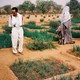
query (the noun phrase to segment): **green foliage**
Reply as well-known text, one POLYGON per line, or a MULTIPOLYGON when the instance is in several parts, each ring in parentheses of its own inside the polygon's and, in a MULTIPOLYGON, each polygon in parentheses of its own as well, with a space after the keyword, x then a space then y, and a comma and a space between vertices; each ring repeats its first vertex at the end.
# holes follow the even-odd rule
POLYGON ((6 25, 4 26, 3 27, 4 33, 10 34, 12 29, 12 28, 7 25, 6 25))
MULTIPOLYGON (((59 75, 58 72, 59 74, 59 70, 64 71, 63 68, 62 70, 60 66, 62 65, 59 63, 56 62, 58 61, 46 59, 44 60, 40 60, 34 61, 36 60, 30 60, 29 62, 29 60, 25 62, 24 63, 19 65, 19 61, 21 60, 19 60, 17 64, 17 62, 13 63, 11 67, 10 67, 15 74, 18 78, 20 80, 41 80, 46 79, 52 77, 54 77, 54 75, 59 75), (57 64, 54 66, 53 66, 49 63, 51 63, 54 62, 57 64)), ((59 80, 66 80, 65 77, 63 77, 59 80)), ((72 78, 68 79, 71 80, 71 79, 72 78)))
POLYGON ((45 78, 46 76, 45 70, 44 72, 43 70, 39 72, 40 75, 45 78))
POLYGON ((62 76, 60 80, 66 80, 66 77, 64 75, 63 78, 62 76))
POLYGON ((79 17, 80 15, 80 4, 78 0, 69 0, 71 1, 67 4, 70 8, 71 15, 72 13, 73 15, 73 17, 79 17))
POLYGON ((18 9, 24 11, 22 12, 26 13, 26 11, 30 11, 33 12, 35 9, 35 5, 28 0, 29 1, 24 1, 23 4, 19 5, 18 8, 18 9))
POLYGON ((19 65, 22 65, 23 64, 23 60, 21 59, 19 59, 18 62, 19 65))
POLYGON ((45 42, 56 41, 58 40, 58 38, 52 35, 47 33, 48 32, 39 31, 41 32, 35 31, 36 32, 31 32, 25 29, 24 30, 24 34, 26 37, 30 37, 34 40, 45 42))
POLYGON ((68 80, 73 80, 72 76, 69 76, 68 80))
POLYGON ((80 73, 78 73, 78 78, 77 76, 78 80, 80 80, 80 73))
POLYGON ((80 23, 80 17, 76 18, 72 18, 71 21, 74 23, 80 23))
POLYGON ((57 34, 57 32, 55 28, 51 28, 48 32, 52 33, 57 34))
POLYGON ((7 5, 3 6, 3 8, 7 13, 8 15, 10 13, 11 9, 11 5, 7 5))
POLYGON ((77 27, 72 27, 73 30, 80 30, 80 27, 76 26, 77 27))
POLYGON ((75 38, 80 38, 80 32, 76 32, 72 31, 72 37, 75 38))
POLYGON ((9 34, 0 34, 0 48, 10 48, 12 46, 11 37, 9 34))
POLYGON ((42 29, 42 27, 41 26, 37 26, 35 22, 33 21, 32 21, 28 22, 28 23, 24 25, 24 27, 32 29, 42 29))
POLYGON ((27 48, 31 50, 42 50, 47 49, 56 48, 56 47, 53 43, 47 42, 49 43, 44 43, 39 41, 35 41, 31 43, 29 43, 27 44, 27 48))
POLYGON ((24 70, 24 74, 26 74, 28 72, 28 68, 26 67, 24 70))
POLYGON ((80 46, 76 45, 78 46, 73 46, 72 51, 75 52, 76 56, 80 55, 80 46))
POLYGON ((36 22, 35 21, 32 21, 28 22, 28 24, 36 25, 36 22))
POLYGON ((49 23, 50 27, 55 28, 56 28, 61 24, 57 21, 50 21, 49 23))
POLYGON ((68 70, 68 66, 67 66, 63 64, 61 65, 61 69, 63 69, 66 73, 68 70))

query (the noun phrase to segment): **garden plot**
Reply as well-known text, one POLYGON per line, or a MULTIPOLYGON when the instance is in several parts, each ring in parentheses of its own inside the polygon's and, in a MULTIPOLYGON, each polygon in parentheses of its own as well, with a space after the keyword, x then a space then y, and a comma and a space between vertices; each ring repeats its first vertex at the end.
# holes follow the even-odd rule
MULTIPOLYGON (((46 79, 52 77, 54 78, 54 76, 67 73, 71 71, 72 71, 76 70, 71 66, 69 66, 59 61, 54 59, 52 60, 47 59, 43 60, 36 60, 23 62, 23 60, 19 59, 19 61, 18 62, 14 62, 10 68, 11 68, 11 69, 18 78, 20 80, 41 80, 46 79)), ((61 80, 63 80, 62 78, 61 80)))

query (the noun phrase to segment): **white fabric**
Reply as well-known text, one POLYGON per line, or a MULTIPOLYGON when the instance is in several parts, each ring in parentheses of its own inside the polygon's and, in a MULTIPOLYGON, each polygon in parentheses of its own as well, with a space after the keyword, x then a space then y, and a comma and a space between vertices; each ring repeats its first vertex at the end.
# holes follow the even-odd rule
POLYGON ((13 27, 12 30, 12 37, 11 35, 12 39, 12 49, 13 53, 17 53, 16 47, 17 49, 18 42, 19 40, 19 46, 18 51, 21 52, 23 51, 23 28, 21 27, 22 23, 22 15, 21 15, 18 13, 17 17, 12 16, 12 19, 10 15, 9 22, 9 26, 12 27, 13 27), (12 26, 15 25, 17 27, 12 26))
POLYGON ((15 27, 12 29, 12 49, 13 53, 17 53, 17 49, 16 51, 18 40, 19 42, 19 46, 18 51, 21 52, 23 51, 23 31, 22 27, 18 29, 15 27))
POLYGON ((65 7, 64 7, 62 12, 60 18, 61 23, 63 23, 71 19, 71 16, 69 11, 69 7, 67 6, 65 7))
POLYGON ((18 12, 17 15, 17 17, 15 17, 11 15, 9 18, 9 25, 10 27, 14 27, 15 24, 16 27, 20 27, 22 24, 22 14, 21 16, 18 12))

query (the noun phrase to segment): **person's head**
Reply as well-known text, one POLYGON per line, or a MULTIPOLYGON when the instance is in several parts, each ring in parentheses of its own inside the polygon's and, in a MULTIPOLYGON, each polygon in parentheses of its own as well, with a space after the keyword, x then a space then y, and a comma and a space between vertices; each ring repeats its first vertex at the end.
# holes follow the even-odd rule
POLYGON ((63 14, 65 12, 69 12, 70 8, 69 10, 69 6, 65 6, 63 9, 63 14))
POLYGON ((13 6, 12 11, 13 16, 17 16, 18 10, 15 6, 14 8, 13 6))

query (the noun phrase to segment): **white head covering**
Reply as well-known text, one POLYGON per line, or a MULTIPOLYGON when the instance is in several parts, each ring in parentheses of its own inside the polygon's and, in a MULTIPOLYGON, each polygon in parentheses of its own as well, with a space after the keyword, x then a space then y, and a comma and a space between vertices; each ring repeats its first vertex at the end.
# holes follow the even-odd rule
POLYGON ((69 11, 69 7, 67 6, 65 6, 62 11, 60 18, 61 23, 63 23, 71 19, 71 16, 69 11))

